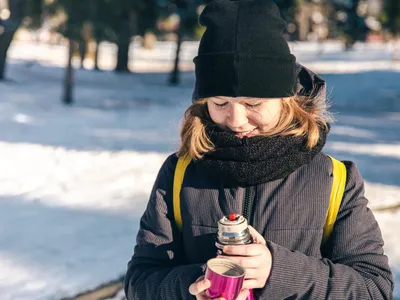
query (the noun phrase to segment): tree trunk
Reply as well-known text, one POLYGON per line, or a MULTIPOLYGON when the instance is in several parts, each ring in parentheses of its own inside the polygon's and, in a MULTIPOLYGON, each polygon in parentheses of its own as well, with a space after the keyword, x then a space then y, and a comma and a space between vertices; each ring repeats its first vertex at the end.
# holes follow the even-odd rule
POLYGON ((79 40, 79 52, 81 63, 80 68, 83 69, 84 69, 84 61, 86 57, 87 49, 87 43, 83 38, 80 42, 79 40))
POLYGON ((298 37, 300 41, 305 41, 308 39, 308 35, 310 32, 310 23, 309 19, 311 15, 312 11, 312 7, 308 4, 302 4, 299 8, 299 12, 296 17, 297 22, 298 26, 298 37))
POLYGON ((118 49, 117 58, 117 64, 115 70, 115 71, 120 72, 129 72, 129 69, 128 65, 129 61, 129 54, 130 38, 119 38, 117 45, 118 49))
POLYGON ((16 30, 6 30, 0 37, 0 81, 1 81, 5 79, 6 61, 7 57, 7 53, 13 39, 14 33, 15 35, 16 30))
POLYGON ((73 102, 73 90, 74 76, 72 62, 72 58, 75 48, 75 43, 74 41, 70 39, 69 41, 68 54, 68 60, 65 75, 64 81, 63 94, 62 103, 66 105, 71 105, 73 102))
POLYGON ((10 19, 7 22, 7 27, 5 27, 5 31, 0 35, 0 81, 5 79, 5 75, 7 54, 9 48, 13 39, 15 33, 18 29, 21 23, 24 16, 24 11, 27 0, 9 0, 10 19))
POLYGON ((99 63, 99 51, 100 43, 98 40, 96 43, 96 47, 94 55, 94 70, 100 70, 98 63, 99 63))
POLYGON ((174 68, 170 75, 169 82, 170 85, 178 85, 180 82, 179 62, 180 56, 181 48, 183 37, 183 30, 180 25, 179 29, 178 27, 177 36, 177 44, 175 60, 174 64, 174 68))

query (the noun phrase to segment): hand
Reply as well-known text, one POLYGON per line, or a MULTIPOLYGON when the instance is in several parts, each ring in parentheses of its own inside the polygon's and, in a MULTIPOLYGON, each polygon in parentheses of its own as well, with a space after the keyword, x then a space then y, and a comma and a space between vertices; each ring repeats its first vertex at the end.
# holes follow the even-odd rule
POLYGON ((259 233, 250 225, 248 225, 248 227, 250 234, 252 237, 255 244, 259 244, 266 245, 266 242, 263 236, 259 233))
POLYGON ((223 251, 225 255, 220 255, 219 257, 227 258, 238 263, 244 267, 246 271, 245 280, 243 287, 245 289, 263 288, 268 280, 271 271, 272 263, 272 257, 265 240, 253 227, 249 226, 250 233, 254 239, 254 244, 246 245, 240 245, 224 246, 223 251))
MULTIPOLYGON (((197 300, 206 300, 211 299, 206 295, 205 291, 211 286, 211 282, 209 280, 205 279, 203 275, 196 280, 196 282, 190 285, 189 290, 190 294, 196 297, 197 300)), ((236 300, 246 300, 247 296, 249 295, 249 291, 247 289, 243 289, 240 293, 236 300)), ((216 300, 225 300, 225 298, 213 298, 216 300)))

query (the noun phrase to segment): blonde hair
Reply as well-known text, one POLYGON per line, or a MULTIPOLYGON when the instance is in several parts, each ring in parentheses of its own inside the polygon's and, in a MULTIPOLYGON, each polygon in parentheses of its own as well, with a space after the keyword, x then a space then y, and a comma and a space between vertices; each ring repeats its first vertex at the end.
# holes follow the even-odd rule
MULTIPOLYGON (((277 124, 269 131, 261 134, 265 136, 283 136, 290 135, 307 137, 307 148, 311 149, 317 144, 320 137, 320 127, 327 127, 329 122, 333 122, 333 118, 328 111, 328 104, 323 95, 311 93, 312 96, 297 95, 292 97, 282 99, 282 110, 277 124)), ((189 154, 193 159, 200 159, 206 153, 214 150, 214 146, 206 133, 206 128, 202 120, 211 119, 208 113, 207 98, 204 98, 191 105, 185 112, 181 130, 181 145, 177 155, 181 157, 189 154)))

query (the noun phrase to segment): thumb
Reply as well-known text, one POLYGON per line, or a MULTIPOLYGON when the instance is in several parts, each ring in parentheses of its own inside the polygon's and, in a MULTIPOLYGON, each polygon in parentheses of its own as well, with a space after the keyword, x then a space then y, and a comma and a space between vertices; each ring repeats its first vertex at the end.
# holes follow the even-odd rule
POLYGON ((266 245, 266 242, 263 236, 259 233, 250 225, 248 225, 249 231, 254 241, 254 243, 259 244, 266 245))
POLYGON ((236 299, 237 300, 246 300, 249 295, 250 294, 248 289, 243 289, 240 293, 236 299))

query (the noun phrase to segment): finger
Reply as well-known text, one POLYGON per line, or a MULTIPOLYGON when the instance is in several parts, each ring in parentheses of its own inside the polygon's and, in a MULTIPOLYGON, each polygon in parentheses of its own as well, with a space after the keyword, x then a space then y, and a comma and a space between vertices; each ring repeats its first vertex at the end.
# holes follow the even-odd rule
POLYGON ((236 299, 237 300, 246 300, 250 293, 249 290, 245 289, 242 289, 242 290, 236 299))
MULTIPOLYGON (((212 298, 210 298, 203 293, 200 293, 202 294, 196 296, 196 300, 209 300, 212 298)), ((219 298, 213 298, 213 300, 226 300, 225 298, 221 297, 219 298)))
POLYGON ((224 254, 230 255, 241 256, 257 256, 262 254, 265 250, 265 246, 258 244, 252 244, 248 245, 242 245, 224 246, 223 249, 224 254))
POLYGON ((217 257, 228 259, 233 261, 241 265, 242 267, 247 268, 258 268, 260 265, 259 259, 256 259, 259 257, 249 256, 234 256, 218 255, 217 257))
POLYGON ((205 275, 201 276, 195 281, 198 282, 204 279, 205 276, 203 276, 205 275))
POLYGON ((259 244, 266 245, 266 242, 263 236, 259 233, 250 225, 248 225, 249 230, 252 237, 254 241, 254 243, 259 244))
POLYGON ((209 280, 205 279, 204 279, 190 285, 189 289, 189 293, 194 296, 198 295, 207 289, 211 286, 211 282, 209 280))
POLYGON ((246 269, 245 275, 245 279, 248 280, 256 280, 258 277, 260 273, 260 270, 256 269, 246 269))
POLYGON ((196 300, 209 300, 209 299, 205 294, 204 292, 201 293, 195 296, 196 300))
POLYGON ((243 284, 243 289, 250 289, 259 288, 258 283, 256 280, 252 279, 247 279, 249 280, 245 280, 243 284))

